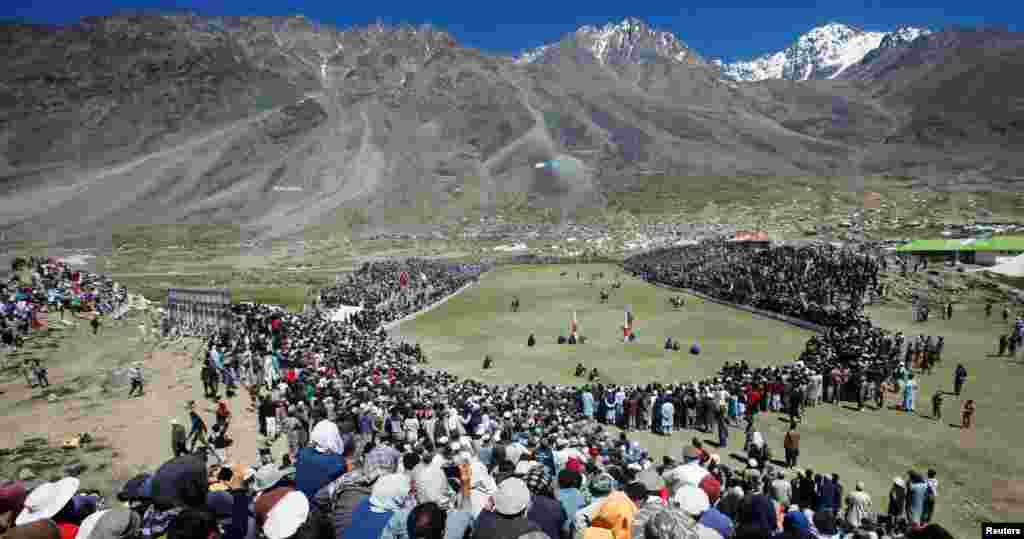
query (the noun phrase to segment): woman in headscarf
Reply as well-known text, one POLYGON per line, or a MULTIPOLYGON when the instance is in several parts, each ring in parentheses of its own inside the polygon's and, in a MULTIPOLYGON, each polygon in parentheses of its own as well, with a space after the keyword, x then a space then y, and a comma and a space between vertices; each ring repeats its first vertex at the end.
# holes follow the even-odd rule
POLYGON ((604 393, 602 410, 603 409, 605 423, 609 425, 614 425, 616 417, 616 409, 615 405, 614 394, 609 389, 604 393))
POLYGON ((329 421, 321 420, 313 429, 311 436, 311 446, 302 449, 298 452, 296 464, 296 488, 310 499, 314 499, 321 488, 331 483, 344 474, 346 469, 344 454, 344 444, 337 426, 329 421))
POLYGON ((390 474, 382 477, 375 482, 372 488, 370 497, 362 501, 357 507, 352 517, 352 525, 342 533, 346 539, 376 539, 402 537, 407 533, 407 522, 409 514, 415 505, 410 492, 411 485, 408 476, 401 474, 390 474))
POLYGON ((661 429, 660 433, 668 436, 672 435, 675 422, 675 406, 671 399, 665 399, 661 405, 661 429))
POLYGON ((606 498, 591 522, 591 527, 611 530, 614 539, 631 539, 633 535, 632 524, 638 509, 633 501, 622 492, 614 492, 606 498))

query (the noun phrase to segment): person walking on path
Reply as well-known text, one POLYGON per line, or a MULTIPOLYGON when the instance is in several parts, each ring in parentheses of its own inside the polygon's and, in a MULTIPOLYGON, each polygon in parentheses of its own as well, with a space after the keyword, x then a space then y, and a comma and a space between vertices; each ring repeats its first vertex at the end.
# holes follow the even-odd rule
POLYGON ((190 410, 189 414, 191 422, 191 432, 189 433, 188 440, 189 450, 194 452, 197 447, 200 443, 205 444, 208 431, 206 424, 195 410, 190 410))
POLYGON ((961 427, 964 429, 968 429, 971 428, 974 412, 975 414, 975 405, 973 400, 967 400, 963 406, 962 413, 962 423, 961 427))
POLYGON ((128 397, 135 396, 136 392, 139 397, 143 395, 144 380, 140 364, 136 363, 130 371, 131 386, 128 397))
POLYGON ((954 391, 955 395, 959 397, 961 395, 962 389, 968 375, 968 374, 965 368, 962 364, 958 364, 955 371, 954 376, 954 391))
POLYGON ((1008 347, 1008 336, 1004 334, 1000 336, 999 341, 999 351, 997 355, 1002 356, 1005 354, 1008 347))
POLYGON ((179 457, 188 453, 187 448, 187 443, 188 435, 183 425, 176 419, 171 419, 171 429, 172 451, 175 458, 179 457))
POLYGON ((22 372, 25 376, 26 382, 29 388, 34 388, 38 383, 38 379, 35 375, 35 370, 31 360, 25 359, 22 364, 22 372))
POLYGON ((39 387, 43 388, 47 388, 51 385, 48 380, 48 369, 40 363, 40 362, 37 358, 34 363, 33 371, 37 379, 39 387))
POLYGON ((933 418, 937 421, 941 421, 942 417, 943 393, 941 390, 935 392, 932 399, 932 414, 933 418))
POLYGON ((98 335, 98 332, 101 325, 100 319, 98 314, 95 314, 90 322, 93 332, 94 336, 98 335))

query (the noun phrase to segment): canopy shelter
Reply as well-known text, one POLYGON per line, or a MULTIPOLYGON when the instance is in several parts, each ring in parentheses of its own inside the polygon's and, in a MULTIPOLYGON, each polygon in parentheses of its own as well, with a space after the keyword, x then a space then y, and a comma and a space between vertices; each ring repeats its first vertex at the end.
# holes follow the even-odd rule
POLYGON ((1015 277, 1019 277, 1024 276, 1024 255, 1020 255, 1009 260, 998 264, 992 267, 981 270, 1006 276, 1015 277))
POLYGON ((1024 236, 996 236, 987 238, 943 239, 926 239, 913 241, 897 248, 897 253, 921 256, 937 256, 941 255, 956 256, 961 262, 985 265, 995 265, 1003 262, 1005 258, 1024 254, 1024 236))

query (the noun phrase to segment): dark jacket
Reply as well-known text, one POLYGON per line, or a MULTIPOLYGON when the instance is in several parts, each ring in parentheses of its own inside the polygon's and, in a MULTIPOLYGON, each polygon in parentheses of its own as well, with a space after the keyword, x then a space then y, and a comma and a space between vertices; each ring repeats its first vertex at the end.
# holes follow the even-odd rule
POLYGON ((818 490, 818 502, 815 511, 820 511, 826 508, 830 508, 834 511, 838 511, 840 507, 836 502, 840 495, 838 485, 829 478, 824 478, 821 483, 818 490))
POLYGON ((532 505, 527 514, 527 519, 536 524, 551 538, 556 539, 560 538, 560 531, 567 518, 565 510, 559 501, 547 496, 541 495, 534 495, 532 498, 532 505))
POLYGON ((906 497, 907 493, 905 488, 894 484, 889 494, 888 515, 896 519, 905 517, 905 511, 906 497))

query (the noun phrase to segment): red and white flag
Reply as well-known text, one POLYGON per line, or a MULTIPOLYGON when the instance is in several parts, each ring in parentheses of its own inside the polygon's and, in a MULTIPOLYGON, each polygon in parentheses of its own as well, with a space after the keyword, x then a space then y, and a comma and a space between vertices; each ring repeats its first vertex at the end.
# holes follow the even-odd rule
POLYGON ((623 328, 624 338, 628 339, 632 335, 633 327, 635 320, 629 307, 627 307, 625 311, 624 318, 624 324, 623 328))
POLYGON ((408 286, 409 280, 409 276, 407 272, 404 271, 400 273, 399 279, 399 283, 401 288, 405 288, 408 286))

